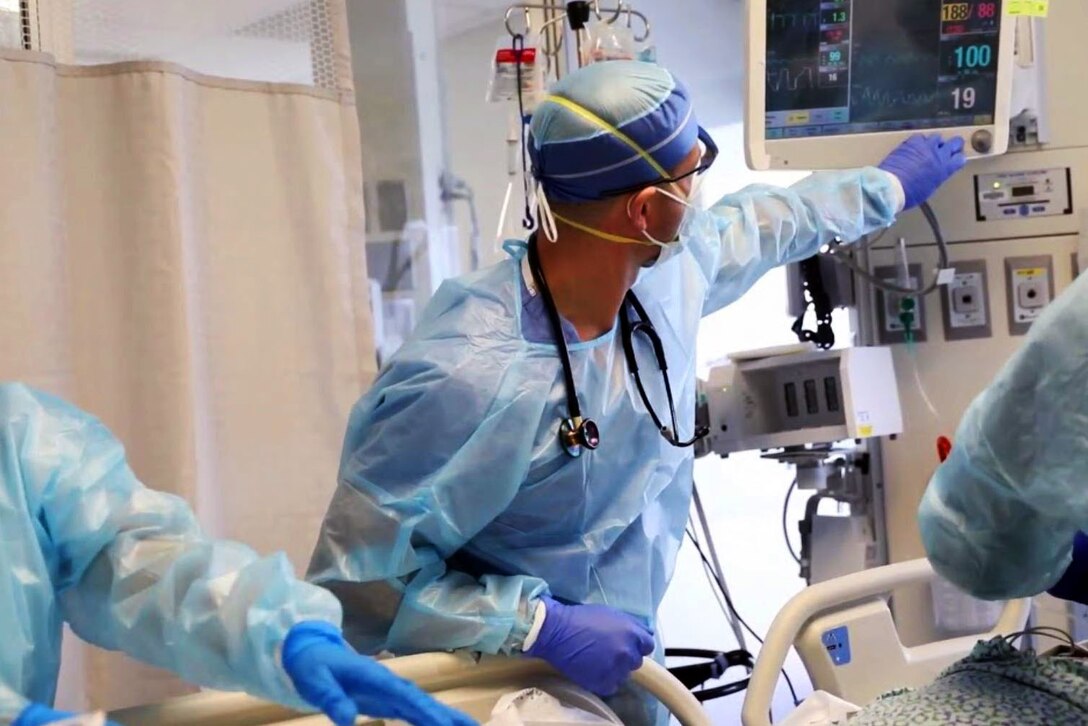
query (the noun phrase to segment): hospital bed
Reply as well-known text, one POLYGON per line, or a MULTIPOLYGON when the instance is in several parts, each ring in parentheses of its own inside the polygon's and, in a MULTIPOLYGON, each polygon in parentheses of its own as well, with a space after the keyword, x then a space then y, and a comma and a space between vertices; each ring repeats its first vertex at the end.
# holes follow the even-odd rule
MULTIPOLYGON (((1030 600, 1008 602, 991 633, 962 637, 916 647, 906 647, 901 642, 886 598, 896 588, 927 583, 937 576, 925 559, 872 569, 808 587, 791 600, 776 616, 751 675, 742 713, 743 726, 769 726, 768 713, 782 666, 792 645, 797 650, 815 688, 855 704, 866 705, 892 689, 926 685, 950 664, 966 656, 979 640, 1022 631, 1030 611, 1030 600)), ((600 700, 563 680, 542 661, 463 654, 427 654, 387 660, 384 664, 451 706, 459 708, 483 723, 487 721, 495 704, 503 695, 530 687, 539 687, 570 705, 606 718, 615 718, 600 700)), ((289 723, 293 726, 317 726, 327 722, 323 717, 302 714, 240 694, 202 693, 155 705, 117 711, 109 716, 125 726, 260 726, 289 723)), ((658 664, 648 660, 632 679, 662 702, 682 726, 706 726, 711 723, 701 705, 683 685, 658 664)))
POLYGON ((808 587, 792 599, 776 616, 758 656, 742 709, 742 726, 769 726, 769 710, 780 673, 791 646, 795 646, 815 689, 825 691, 855 705, 868 705, 884 693, 901 688, 916 688, 932 682, 944 669, 968 655, 979 641, 1024 630, 1031 606, 1030 599, 1007 602, 992 632, 956 638, 915 647, 903 646, 886 599, 895 588, 928 583, 938 577, 927 559, 921 559, 868 570, 808 587))
MULTIPOLYGON (((460 709, 483 724, 487 722, 496 703, 504 695, 532 687, 546 691, 568 705, 619 723, 612 712, 597 698, 562 679, 542 661, 520 658, 477 656, 465 654, 425 654, 387 660, 382 663, 399 675, 412 681, 444 703, 460 709)), ((261 726, 289 723, 293 726, 318 726, 329 723, 323 716, 303 714, 241 694, 208 692, 175 699, 160 704, 116 711, 108 716, 124 726, 261 726)), ((710 726, 711 722, 699 703, 683 685, 658 664, 648 660, 632 677, 635 682, 660 700, 682 726, 710 726)), ((383 722, 361 720, 357 726, 383 722)))

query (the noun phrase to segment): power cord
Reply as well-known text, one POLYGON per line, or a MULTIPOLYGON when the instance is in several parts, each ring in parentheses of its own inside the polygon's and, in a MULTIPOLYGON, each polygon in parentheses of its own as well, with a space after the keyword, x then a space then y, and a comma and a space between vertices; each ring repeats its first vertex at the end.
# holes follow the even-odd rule
POLYGON ((825 287, 822 267, 819 255, 801 261, 798 265, 803 287, 804 305, 799 315, 790 328, 801 343, 811 342, 822 350, 828 350, 835 345, 835 336, 832 324, 833 309, 830 297, 825 287), (809 308, 813 309, 815 316, 815 329, 809 330, 803 328, 809 308))
POLYGON ((1035 626, 1021 631, 1004 636, 1004 640, 1011 645, 1024 636, 1037 636, 1046 637, 1056 640, 1064 645, 1067 644, 1074 654, 1082 657, 1088 654, 1088 650, 1078 644, 1068 632, 1056 627, 1050 626, 1035 626))
MULTIPOLYGON (((717 578, 712 575, 713 568, 703 549, 701 544, 692 530, 688 529, 685 533, 694 546, 701 559, 708 578, 716 587, 716 597, 720 594, 719 605, 723 599, 729 612, 756 641, 762 646, 765 640, 752 629, 739 613, 726 590, 717 578)), ((795 688, 789 675, 783 667, 780 672, 785 680, 795 706, 800 704, 795 688)))
POLYGON ((786 546, 790 554, 799 566, 801 564, 801 557, 797 553, 792 544, 787 524, 788 511, 791 498, 798 485, 798 479, 795 478, 788 489, 785 498, 782 511, 782 526, 783 534, 786 546))
POLYGON ((799 267, 806 299, 800 315, 791 327, 801 342, 812 342, 823 351, 832 348, 836 342, 832 326, 832 308, 830 299, 824 287, 819 261, 820 257, 827 257, 846 267, 858 277, 867 281, 876 288, 902 297, 899 318, 904 327, 906 339, 911 342, 916 304, 915 298, 928 295, 936 290, 940 283, 939 271, 949 268, 949 252, 939 221, 928 203, 922 203, 919 208, 932 229, 938 248, 939 259, 938 273, 930 285, 919 289, 909 288, 887 282, 873 275, 855 260, 856 254, 875 247, 888 232, 888 227, 876 235, 857 244, 845 245, 837 240, 818 255, 800 262, 799 267), (816 316, 816 330, 804 330, 804 321, 809 308, 814 308, 816 316))
MULTIPOLYGON (((927 287, 917 289, 903 287, 876 277, 854 260, 851 253, 871 248, 886 234, 886 230, 872 240, 859 247, 844 245, 832 245, 825 254, 848 268, 858 276, 867 281, 875 287, 885 292, 903 296, 918 297, 929 295, 939 287, 940 280, 937 275, 927 287)), ((939 254, 938 271, 949 268, 949 255, 948 246, 939 222, 927 201, 919 207, 933 231, 939 254)))

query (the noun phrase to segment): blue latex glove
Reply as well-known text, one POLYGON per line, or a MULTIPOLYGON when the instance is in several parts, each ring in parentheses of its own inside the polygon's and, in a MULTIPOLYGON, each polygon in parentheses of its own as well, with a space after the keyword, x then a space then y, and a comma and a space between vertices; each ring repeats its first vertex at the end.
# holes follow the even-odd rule
POLYGON ((911 209, 926 201, 946 181, 966 165, 966 158, 963 152, 964 144, 962 137, 954 137, 946 143, 939 134, 925 135, 918 134, 909 138, 898 147, 880 164, 879 168, 896 176, 901 183, 905 194, 905 209, 911 209))
MULTIPOLYGON (((12 726, 44 726, 51 723, 72 718, 78 714, 71 712, 56 710, 41 704, 33 703, 24 709, 12 723, 12 726)), ((119 726, 111 721, 107 721, 107 726, 119 726)))
POLYGON ((1049 594, 1057 598, 1088 605, 1088 535, 1079 531, 1075 536, 1073 546, 1072 561, 1059 582, 1054 585, 1048 590, 1049 594))
POLYGON ((597 605, 564 605, 545 595, 546 618, 536 640, 524 654, 546 661, 575 683, 601 696, 612 696, 654 649, 653 632, 631 616, 609 607, 597 605))
POLYGON ((359 715, 403 720, 416 726, 473 726, 476 722, 465 715, 440 703, 408 681, 399 677, 372 659, 356 653, 344 640, 339 629, 326 622, 311 621, 295 624, 285 639, 282 654, 283 666, 302 698, 325 713, 338 726, 351 726, 359 715))

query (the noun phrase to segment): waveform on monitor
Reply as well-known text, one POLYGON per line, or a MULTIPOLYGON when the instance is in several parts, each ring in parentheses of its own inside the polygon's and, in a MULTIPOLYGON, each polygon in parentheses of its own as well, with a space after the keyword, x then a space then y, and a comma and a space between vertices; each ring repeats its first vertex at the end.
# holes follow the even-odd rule
POLYGON ((855 68, 860 69, 878 67, 884 68, 893 67, 911 67, 922 66, 933 62, 934 56, 921 53, 914 52, 898 53, 854 53, 853 64, 855 68))
POLYGON ((812 88, 814 84, 814 67, 807 66, 799 70, 788 68, 777 70, 767 71, 767 87, 771 92, 796 91, 812 88))
POLYGON ((854 89, 856 101, 862 104, 877 106, 884 108, 913 107, 928 105, 934 103, 938 97, 938 93, 934 91, 916 92, 884 89, 867 86, 854 89))
POLYGON ((768 30, 771 32, 781 32, 798 28, 807 29, 818 29, 820 26, 820 12, 796 13, 782 13, 770 12, 768 15, 768 30))

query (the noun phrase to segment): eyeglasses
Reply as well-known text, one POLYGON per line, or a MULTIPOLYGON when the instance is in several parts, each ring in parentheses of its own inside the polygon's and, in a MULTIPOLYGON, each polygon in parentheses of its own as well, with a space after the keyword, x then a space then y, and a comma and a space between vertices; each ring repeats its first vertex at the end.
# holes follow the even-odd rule
POLYGON ((608 191, 602 194, 603 197, 616 197, 637 192, 652 186, 675 184, 688 178, 702 176, 714 163, 718 156, 719 151, 711 136, 700 127, 698 141, 701 153, 699 163, 692 170, 674 177, 665 178, 649 183, 644 182, 636 185, 608 191))

